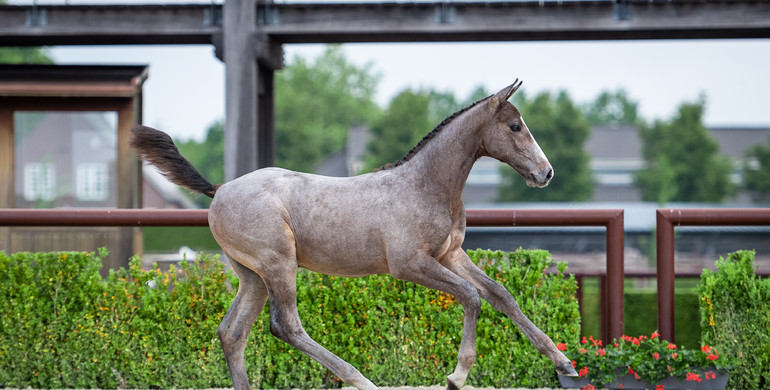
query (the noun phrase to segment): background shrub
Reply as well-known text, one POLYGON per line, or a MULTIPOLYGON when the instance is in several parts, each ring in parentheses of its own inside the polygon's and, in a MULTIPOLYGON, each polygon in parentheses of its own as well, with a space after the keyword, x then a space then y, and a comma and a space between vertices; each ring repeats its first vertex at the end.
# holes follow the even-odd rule
POLYGON ((730 371, 728 387, 742 389, 767 389, 770 385, 770 279, 760 279, 754 274, 754 251, 739 251, 728 255, 727 259, 721 258, 716 262, 717 271, 704 270, 699 287, 701 322, 703 343, 713 346, 721 354, 737 359, 737 367, 730 371))
MULTIPOLYGON (((100 256, 86 253, 19 253, 9 256, 0 252, 0 387, 32 388, 204 388, 232 386, 215 331, 233 298, 238 281, 217 259, 206 256, 163 272, 158 269, 142 270, 139 259, 132 259, 128 270, 112 271, 106 279, 99 276, 100 256)), ((454 368, 462 330, 462 309, 452 296, 381 275, 364 278, 342 278, 301 271, 298 277, 298 304, 304 326, 314 339, 352 364, 378 385, 426 385, 443 383, 454 368)), ((579 332, 579 313, 574 297, 576 286, 573 277, 542 272, 554 262, 547 251, 520 250, 513 253, 474 251, 470 255, 488 274, 509 288, 528 317, 557 342, 577 343, 579 332)), ((557 387, 553 364, 537 352, 510 320, 484 303, 478 329, 478 360, 468 379, 470 385, 504 387, 557 387)), ((339 387, 342 383, 319 364, 270 335, 267 309, 254 325, 245 353, 250 380, 256 388, 306 388, 339 387)))

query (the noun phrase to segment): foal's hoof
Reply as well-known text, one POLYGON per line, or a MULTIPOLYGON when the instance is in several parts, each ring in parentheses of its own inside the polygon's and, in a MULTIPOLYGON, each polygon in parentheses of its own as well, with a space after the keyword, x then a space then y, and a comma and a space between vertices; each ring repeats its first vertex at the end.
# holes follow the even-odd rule
POLYGON ((568 362, 563 362, 559 364, 556 364, 555 367, 557 374, 565 376, 574 377, 578 377, 578 374, 575 369, 572 365, 570 361, 566 361, 568 362))
POLYGON ((460 390, 460 386, 459 388, 452 380, 448 379, 447 382, 447 390, 460 390))

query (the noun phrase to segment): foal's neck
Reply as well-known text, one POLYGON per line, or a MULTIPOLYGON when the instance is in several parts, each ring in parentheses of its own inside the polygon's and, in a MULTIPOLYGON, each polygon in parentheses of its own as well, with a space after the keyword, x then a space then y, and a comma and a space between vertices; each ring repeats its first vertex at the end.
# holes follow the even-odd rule
POLYGON ((418 187, 427 193, 427 196, 435 197, 437 201, 447 201, 452 203, 461 201, 461 195, 467 178, 474 163, 478 158, 480 143, 478 131, 478 123, 472 120, 471 111, 455 118, 449 123, 409 161, 402 168, 411 174, 411 179, 418 182, 418 187))

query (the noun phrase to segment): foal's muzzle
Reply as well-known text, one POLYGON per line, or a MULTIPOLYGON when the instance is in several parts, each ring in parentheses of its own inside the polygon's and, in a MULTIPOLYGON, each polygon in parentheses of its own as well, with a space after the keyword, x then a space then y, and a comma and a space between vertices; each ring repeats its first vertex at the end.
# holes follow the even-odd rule
POLYGON ((530 177, 527 180, 527 185, 531 187, 535 187, 542 188, 548 185, 554 174, 553 168, 549 165, 536 172, 530 173, 530 177))

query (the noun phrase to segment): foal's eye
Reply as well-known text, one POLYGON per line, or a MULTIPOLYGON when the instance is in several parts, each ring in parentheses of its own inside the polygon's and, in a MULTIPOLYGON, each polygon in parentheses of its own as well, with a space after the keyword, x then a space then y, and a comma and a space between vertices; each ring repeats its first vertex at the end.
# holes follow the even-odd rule
POLYGON ((515 132, 517 132, 521 131, 521 126, 517 124, 512 124, 514 125, 510 125, 511 130, 515 132))

